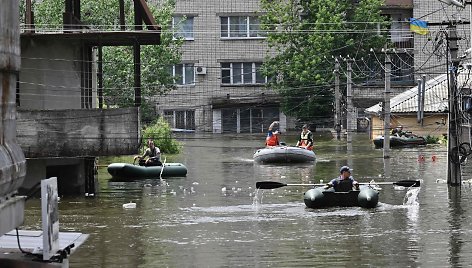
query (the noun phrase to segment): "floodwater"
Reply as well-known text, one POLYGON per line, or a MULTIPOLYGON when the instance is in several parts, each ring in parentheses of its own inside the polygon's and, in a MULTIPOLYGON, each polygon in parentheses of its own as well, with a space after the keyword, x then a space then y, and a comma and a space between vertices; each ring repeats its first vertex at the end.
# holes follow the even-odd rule
MULTIPOLYGON (((188 167, 188 177, 128 182, 111 182, 105 167, 100 170, 100 190, 96 197, 61 198, 59 206, 61 231, 87 232, 91 236, 70 258, 70 267, 360 267, 464 267, 472 264, 472 191, 470 185, 449 188, 443 181, 447 177, 446 147, 441 145, 391 150, 391 159, 384 161, 381 150, 374 149, 365 134, 356 134, 350 147, 343 141, 316 137, 317 163, 300 165, 261 165, 253 162, 252 153, 263 144, 263 136, 237 135, 188 134, 177 138, 185 144, 183 153, 166 159, 167 162, 181 162, 188 167), (303 202, 303 194, 309 187, 289 186, 271 190, 255 190, 256 181, 272 180, 287 183, 321 183, 337 176, 339 167, 346 164, 354 169, 353 176, 362 183, 374 179, 379 182, 412 179, 422 180, 421 188, 397 189, 389 185, 382 185, 379 206, 373 209, 350 208, 307 209, 303 202), (138 205, 135 209, 124 209, 122 205, 132 201, 138 205)), ((22 229, 40 229, 40 200, 31 200, 27 202, 26 221, 22 229)), ((102 166, 118 159, 99 159, 102 166)))

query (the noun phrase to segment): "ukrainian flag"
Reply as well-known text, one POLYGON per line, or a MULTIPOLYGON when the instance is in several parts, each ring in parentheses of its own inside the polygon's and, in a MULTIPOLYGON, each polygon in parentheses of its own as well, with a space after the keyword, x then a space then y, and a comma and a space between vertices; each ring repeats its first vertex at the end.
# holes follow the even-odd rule
POLYGON ((428 27, 428 22, 413 18, 410 18, 410 30, 415 33, 422 34, 420 35, 425 35, 429 32, 428 27))

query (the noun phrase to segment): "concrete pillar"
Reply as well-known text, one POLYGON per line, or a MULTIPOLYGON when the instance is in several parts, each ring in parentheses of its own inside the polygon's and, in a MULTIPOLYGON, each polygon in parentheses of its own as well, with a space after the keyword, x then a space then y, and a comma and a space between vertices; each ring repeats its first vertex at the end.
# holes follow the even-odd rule
POLYGON ((22 224, 24 215, 24 197, 15 197, 7 199, 18 190, 24 179, 26 172, 26 162, 25 157, 21 149, 16 140, 16 84, 20 67, 20 42, 19 19, 19 6, 17 1, 9 0, 1 1, 0 16, 0 84, 1 88, 0 105, 0 211, 0 236, 22 224))

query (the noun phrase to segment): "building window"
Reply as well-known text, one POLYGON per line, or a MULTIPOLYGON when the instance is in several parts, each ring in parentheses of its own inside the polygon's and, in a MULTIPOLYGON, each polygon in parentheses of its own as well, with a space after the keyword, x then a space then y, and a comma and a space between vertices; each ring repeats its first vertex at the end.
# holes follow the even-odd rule
POLYGON ((173 66, 172 70, 172 74, 174 77, 175 84, 180 85, 194 85, 195 83, 195 77, 194 64, 192 63, 186 63, 184 64, 178 64, 173 66))
POLYGON ((410 30, 410 25, 409 20, 408 18, 404 18, 401 14, 392 14, 391 16, 390 14, 391 22, 390 37, 391 41, 395 43, 398 42, 407 42, 413 39, 413 35, 410 30))
POLYGON ((168 123, 169 123, 172 128, 190 130, 195 130, 195 111, 193 110, 168 110, 164 111, 164 117, 168 123))
POLYGON ((241 84, 264 84, 267 82, 267 78, 263 75, 261 69, 262 63, 258 62, 237 62, 233 63, 221 63, 221 83, 234 85, 241 84))
POLYGON ((194 40, 194 32, 193 28, 194 22, 194 17, 184 16, 174 16, 172 19, 172 26, 174 38, 182 38, 186 40, 194 40))
POLYGON ((260 29, 259 18, 252 16, 233 16, 229 17, 221 17, 221 38, 251 38, 264 37, 260 29))

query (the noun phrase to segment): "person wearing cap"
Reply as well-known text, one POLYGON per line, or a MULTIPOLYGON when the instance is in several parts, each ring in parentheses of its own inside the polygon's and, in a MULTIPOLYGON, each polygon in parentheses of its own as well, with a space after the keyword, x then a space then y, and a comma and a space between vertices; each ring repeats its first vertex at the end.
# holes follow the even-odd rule
POLYGON ((306 124, 304 124, 302 128, 302 131, 298 139, 296 146, 309 150, 312 150, 313 148, 313 136, 312 132, 308 129, 308 125, 306 124))
POLYGON ((347 166, 342 166, 340 169, 340 175, 336 178, 330 181, 324 188, 328 189, 332 187, 334 188, 335 192, 348 192, 352 190, 354 188, 355 190, 359 190, 359 185, 357 181, 355 181, 351 174, 352 169, 351 169, 347 166))
POLYGON ((274 130, 275 126, 280 122, 277 121, 273 121, 275 122, 272 122, 268 129, 268 132, 266 138, 266 146, 269 147, 278 146, 279 144, 279 137, 280 133, 278 130, 274 130))

